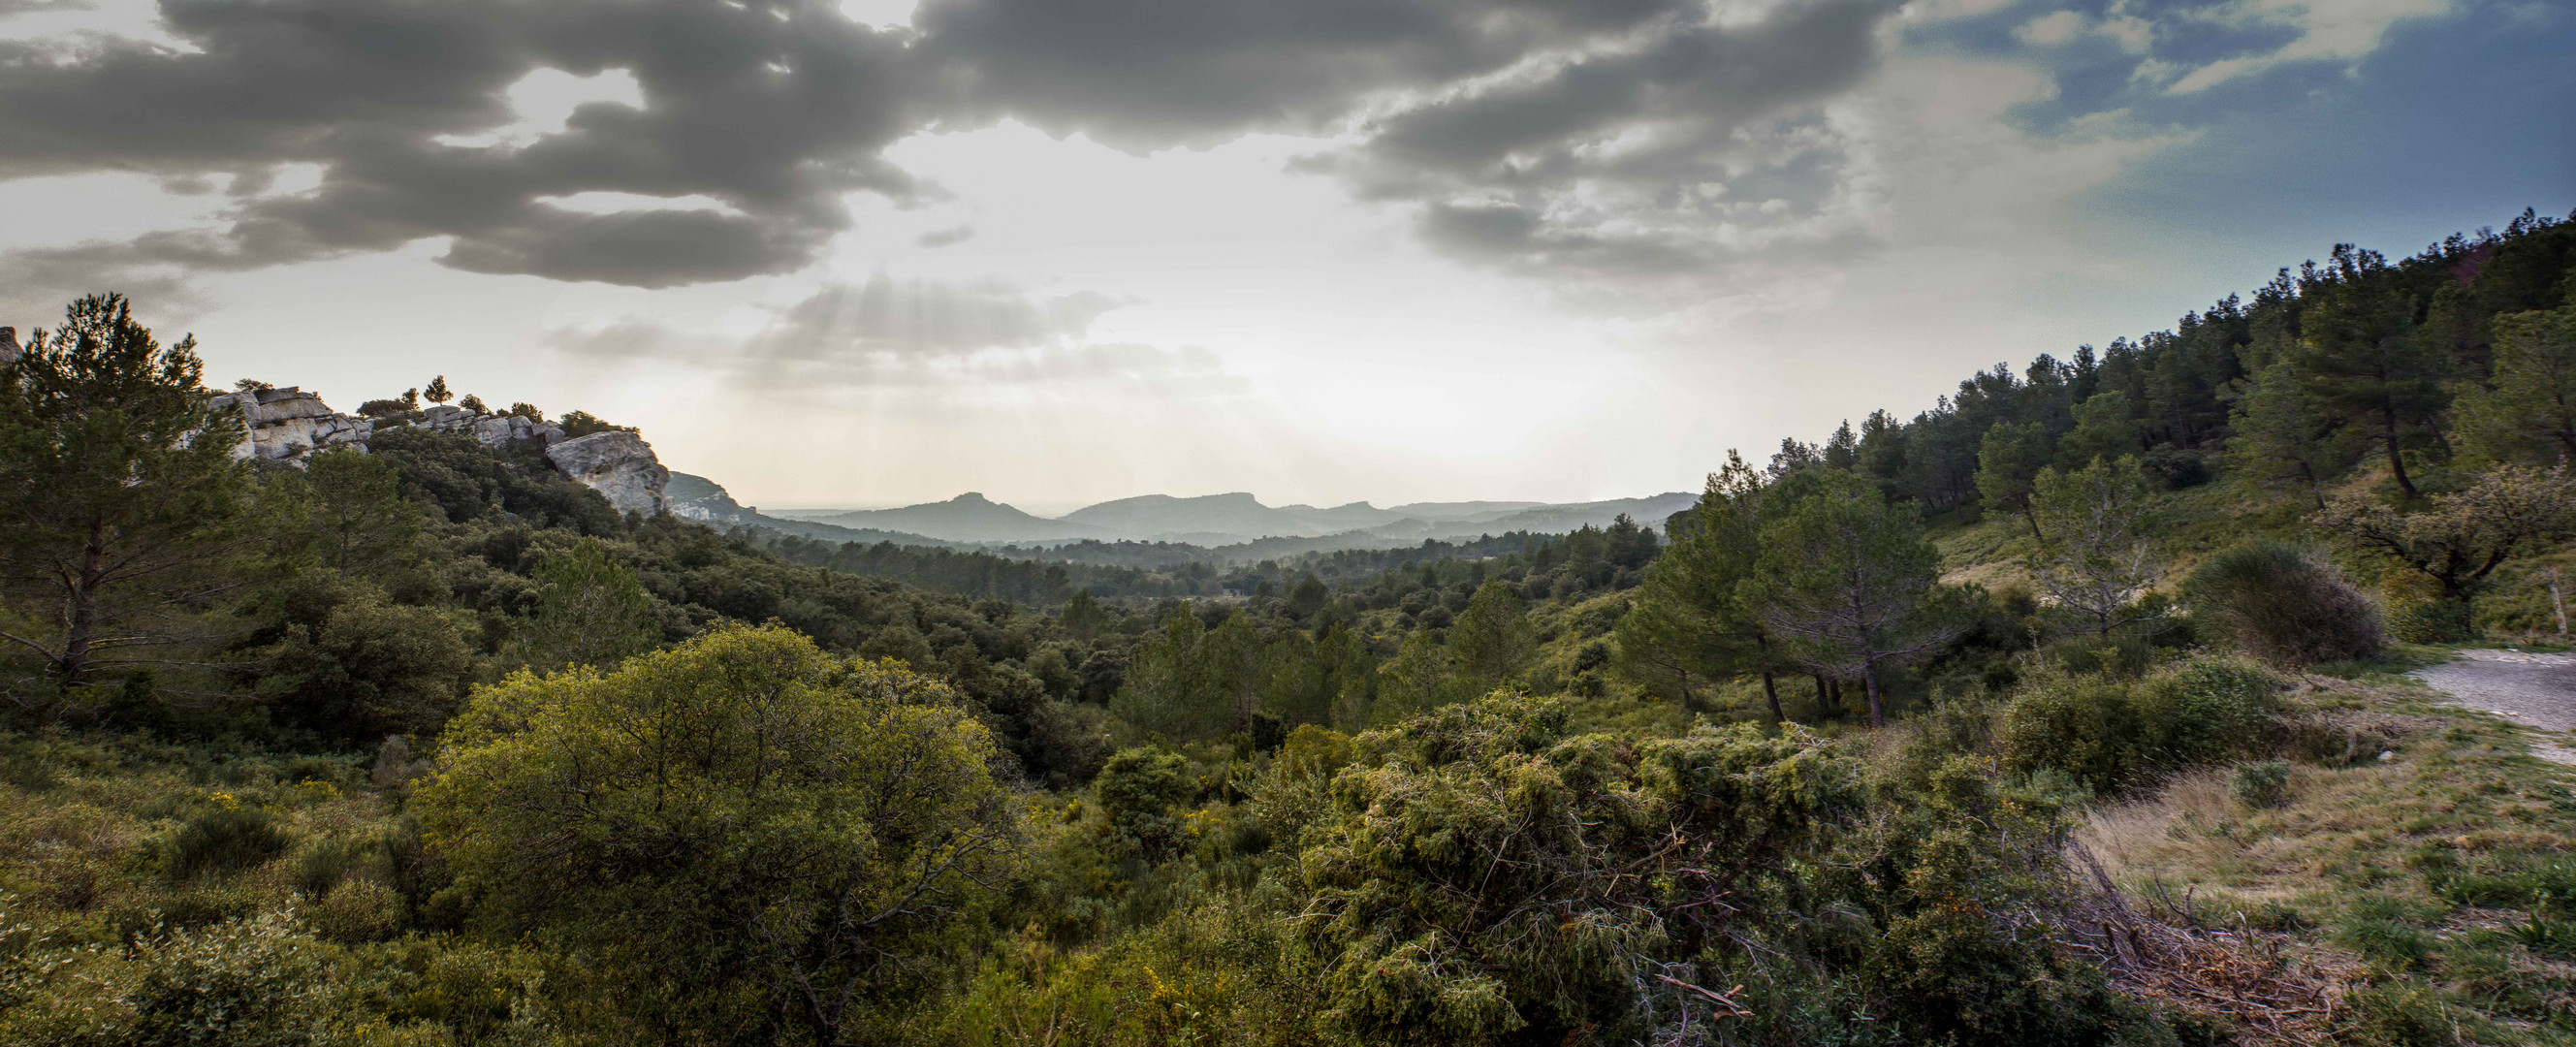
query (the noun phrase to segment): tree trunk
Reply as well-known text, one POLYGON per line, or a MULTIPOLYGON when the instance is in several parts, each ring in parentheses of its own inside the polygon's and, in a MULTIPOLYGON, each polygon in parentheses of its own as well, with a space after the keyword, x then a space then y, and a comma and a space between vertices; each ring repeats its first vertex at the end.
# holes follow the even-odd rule
POLYGON ((2420 495, 2410 478, 2403 463, 2399 442, 2398 426, 2392 404, 2383 407, 2385 449, 2390 461, 2393 476, 2408 500, 2418 499, 2420 495))
POLYGON ((1835 712, 1834 703, 1828 691, 1826 680, 1822 674, 1814 674, 1812 678, 1815 688, 1816 706, 1821 717, 1831 717, 1835 712))
POLYGON ((1864 682, 1866 689, 1871 727, 1876 728, 1885 726, 1880 688, 1874 662, 1864 663, 1864 682))
MULTIPOLYGON (((1760 674, 1765 696, 1774 725, 1781 724, 1785 719, 1779 699, 1773 673, 1766 671, 1760 674)), ((2561 634, 2565 634, 2563 609, 2561 615, 2561 634)))

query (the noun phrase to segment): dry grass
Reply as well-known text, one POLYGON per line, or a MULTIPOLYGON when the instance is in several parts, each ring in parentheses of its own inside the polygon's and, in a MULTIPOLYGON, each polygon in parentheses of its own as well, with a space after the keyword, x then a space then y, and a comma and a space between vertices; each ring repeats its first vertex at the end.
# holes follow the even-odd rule
MULTIPOLYGON (((2244 1042, 2306 1045, 2328 1043, 2349 1020, 2341 1001, 2352 988, 2385 973, 2320 928, 2389 905, 2450 914, 2426 926, 2441 950, 2480 950, 2510 959, 2507 975, 2452 977, 2437 958, 2433 975, 2464 1002, 2490 995, 2495 977, 2563 979, 2556 966, 2494 944, 2499 929, 2522 917, 2455 906, 2433 896, 2419 867, 2427 855, 2544 854, 2576 849, 2576 775, 2530 757, 2524 733, 2482 714, 2435 709, 2405 686, 2318 680, 2303 691, 2281 743, 2312 762, 2294 764, 2280 805, 2253 808, 2234 797, 2227 767, 2175 777, 2149 795, 2095 809, 2073 836, 2069 859, 2098 892, 2073 947, 2095 953, 2126 992, 2234 1024, 2244 1042), (2324 733, 2360 743, 2316 744, 2324 733)), ((2531 1023, 2498 1015, 2498 1027, 2532 1031, 2531 1023)))

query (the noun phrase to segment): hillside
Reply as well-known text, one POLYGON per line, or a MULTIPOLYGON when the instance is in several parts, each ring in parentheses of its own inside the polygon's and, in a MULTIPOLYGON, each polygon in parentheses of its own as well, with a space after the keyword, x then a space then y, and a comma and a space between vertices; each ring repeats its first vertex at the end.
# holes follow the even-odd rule
MULTIPOLYGON (((2576 1045, 2576 776, 2533 755, 2553 738, 2435 694, 2407 672, 2473 645, 2566 646, 2562 580, 2576 545, 2576 225, 2530 217, 2395 260, 2350 246, 2155 332, 1974 374, 1909 417, 1854 404, 1859 425, 1712 462, 1705 492, 1569 506, 1503 503, 1225 546, 1113 540, 952 549, 760 515, 703 478, 667 473, 646 435, 584 413, 376 400, 351 417, 292 387, 207 388, 192 341, 164 345, 116 297, 83 298, 0 370, 0 927, 0 1043, 1227 1045, 1231 1044, 2576 1045)), ((1268 528, 1399 510, 1271 506, 1238 494, 1090 506, 1084 527, 1268 528)), ((978 497, 905 518, 964 526, 1009 516, 978 497)))

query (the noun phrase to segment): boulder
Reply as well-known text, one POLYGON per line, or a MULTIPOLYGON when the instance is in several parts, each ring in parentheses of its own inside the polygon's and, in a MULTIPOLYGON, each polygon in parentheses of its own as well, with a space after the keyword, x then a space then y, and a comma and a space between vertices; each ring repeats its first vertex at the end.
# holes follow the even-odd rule
POLYGON ((15 327, 0 326, 0 367, 14 363, 22 356, 22 350, 17 340, 15 327))
POLYGON ((633 432, 607 431, 555 443, 544 451, 546 458, 564 475, 601 493, 618 511, 657 515, 668 510, 666 490, 670 476, 648 444, 633 432))

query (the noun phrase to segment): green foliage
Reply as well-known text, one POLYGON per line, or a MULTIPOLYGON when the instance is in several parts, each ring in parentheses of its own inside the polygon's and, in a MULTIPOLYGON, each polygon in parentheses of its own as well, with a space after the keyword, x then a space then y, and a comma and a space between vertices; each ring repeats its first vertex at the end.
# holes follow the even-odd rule
POLYGON ((1723 910, 1694 910, 1686 901, 1726 893, 1731 882, 1768 875, 1859 801, 1856 770, 1807 739, 1768 739, 1746 728, 1630 747, 1601 736, 1562 738, 1563 712, 1533 699, 1499 698, 1454 705, 1359 740, 1363 760, 1336 776, 1327 820, 1308 829, 1299 873, 1306 917, 1294 926, 1298 951, 1319 979, 1325 1029, 1353 1042, 1458 1044, 1554 1041, 1579 1028, 1636 1036, 1680 1031, 1693 1013, 1690 954, 1724 927, 1723 910))
POLYGON ((2136 458, 2124 456, 2115 460, 2098 460, 2066 474, 2052 468, 2042 470, 2035 481, 2030 510, 2040 534, 2038 548, 2027 564, 2039 589, 2058 616, 2107 643, 2116 633, 2143 631, 2159 623, 2170 604, 2148 596, 2164 575, 2150 538, 2157 525, 2147 510, 2148 489, 2136 458))
POLYGON ((12 652, 36 657, 36 672, 7 684, 26 703, 47 689, 62 693, 155 661, 181 661, 210 639, 194 619, 165 612, 212 602, 240 582, 240 561, 253 537, 244 526, 249 467, 231 458, 246 432, 240 413, 210 407, 192 338, 165 348, 134 318, 121 295, 83 297, 67 309, 62 327, 34 332, 17 363, 0 368, 0 613, 12 652))
POLYGON ((2048 430, 2038 421, 2022 423, 2000 423, 1987 431, 1978 454, 1977 489, 1985 504, 1993 510, 2019 513, 2030 519, 2035 534, 2040 532, 2036 518, 2030 516, 2030 500, 2037 474, 2053 459, 2048 430))
POLYGON ((208 873, 230 872, 261 865, 286 850, 289 842, 273 814, 266 809, 227 801, 186 821, 160 844, 163 871, 173 880, 187 880, 208 873))
POLYGON ((386 456, 398 468, 403 496, 435 509, 450 522, 499 521, 514 516, 537 528, 567 528, 582 534, 602 536, 622 533, 625 521, 593 490, 564 478, 540 457, 524 453, 495 453, 467 435, 410 427, 380 431, 369 441, 373 453, 386 456))
POLYGON ((637 427, 617 425, 580 410, 568 411, 555 423, 565 431, 566 438, 576 438, 603 432, 618 431, 637 432, 637 427))
POLYGON ((392 604, 380 593, 364 586, 316 593, 313 602, 292 610, 281 640, 265 652, 255 690, 279 723, 310 730, 341 744, 363 745, 387 734, 433 732, 457 712, 483 667, 447 614, 437 609, 392 604))
POLYGON ((687 990, 638 1001, 665 1021, 728 1036, 779 1013, 826 1041, 870 1004, 899 998, 927 974, 904 958, 922 954, 1019 847, 1014 798, 992 777, 993 743, 946 688, 894 664, 836 661, 790 629, 725 627, 607 674, 585 666, 547 677, 523 672, 477 694, 470 711, 449 726, 447 771, 420 792, 424 820, 468 895, 495 926, 544 927, 590 946, 608 967, 687 990))
POLYGON ((1135 856, 1151 861, 1169 858, 1183 843, 1182 822, 1178 812, 1199 790, 1185 757, 1164 749, 1130 748, 1112 755, 1093 782, 1094 793, 1101 807, 1108 847, 1115 853, 1135 856))
POLYGON ((454 397, 442 374, 434 377, 421 391, 421 397, 435 404, 444 404, 454 397))
POLYGON ((1815 473, 1817 487, 1764 529, 1754 577, 1744 583, 1748 601, 1762 608, 1768 628, 1787 641, 1786 656, 1818 673, 1864 682, 1873 726, 1884 722, 1881 670, 1929 657, 1957 635, 1963 624, 1956 593, 1939 585, 1940 556, 1911 512, 1888 506, 1876 487, 1849 474, 1827 470, 1815 473))
POLYGON ((2280 759, 2242 763, 2230 775, 2230 793, 2242 804, 2257 809, 2279 807, 2286 797, 2290 764, 2280 759))
POLYGON ((1477 589, 1466 610, 1456 620, 1447 642, 1454 664, 1461 673, 1491 685, 1509 680, 1531 653, 1532 631, 1525 604, 1513 588, 1498 580, 1488 582, 1477 589))
POLYGON ((514 651, 532 667, 549 670, 573 666, 614 667, 626 658, 652 650, 663 639, 653 602, 633 570, 613 559, 599 542, 587 537, 568 550, 545 558, 529 575, 542 594, 536 614, 513 631, 514 651))
MULTIPOLYGON (((1753 578, 1760 552, 1765 490, 1760 478, 1737 454, 1730 452, 1726 467, 1711 476, 1698 505, 1673 529, 1671 547, 1648 569, 1634 609, 1616 624, 1617 652, 1635 674, 1651 678, 1669 675, 1686 706, 1692 704, 1691 678, 1710 683, 1742 673, 1762 674, 1774 720, 1782 717, 1769 675, 1787 667, 1784 642, 1777 641, 1746 583, 1753 578)), ((1789 502, 1783 498, 1770 503, 1774 516, 1789 502)))
POLYGON ((2479 457, 2500 462, 2557 460, 2576 454, 2576 303, 2548 311, 2534 311, 2496 317, 2492 382, 2467 384, 2460 393, 2456 423, 2468 448, 2479 457))
POLYGON ((1993 730, 1993 748, 2007 768, 2020 771, 2054 770, 2071 776, 2104 793, 2136 784, 2145 776, 2220 760, 2247 750, 2265 736, 2279 681, 2257 666, 2229 659, 2199 657, 2136 679, 2045 670, 2030 676, 1998 713, 1993 730))
POLYGON ((2210 635, 2225 638, 2250 655, 2276 665, 2295 667, 2367 657, 2386 645, 2378 607, 2321 556, 2312 551, 2274 540, 2257 540, 2238 545, 2204 559, 2182 587, 2197 622, 2205 623, 2210 635))

